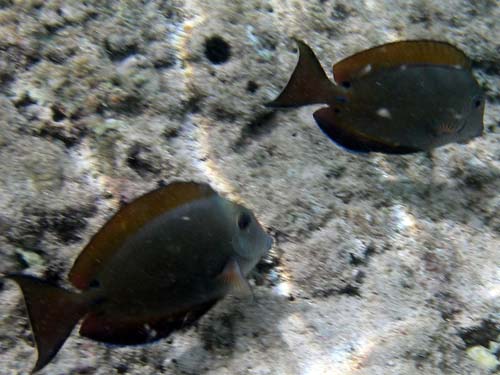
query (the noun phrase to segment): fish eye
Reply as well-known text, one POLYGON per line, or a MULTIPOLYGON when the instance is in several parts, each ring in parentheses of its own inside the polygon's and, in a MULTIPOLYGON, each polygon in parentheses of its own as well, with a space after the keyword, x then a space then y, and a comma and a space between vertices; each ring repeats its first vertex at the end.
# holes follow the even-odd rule
POLYGON ((238 226, 240 230, 244 230, 248 228, 252 220, 251 216, 248 213, 244 212, 240 214, 238 218, 238 226))
POLYGON ((342 81, 341 84, 344 88, 350 88, 351 86, 351 82, 349 81, 342 81))

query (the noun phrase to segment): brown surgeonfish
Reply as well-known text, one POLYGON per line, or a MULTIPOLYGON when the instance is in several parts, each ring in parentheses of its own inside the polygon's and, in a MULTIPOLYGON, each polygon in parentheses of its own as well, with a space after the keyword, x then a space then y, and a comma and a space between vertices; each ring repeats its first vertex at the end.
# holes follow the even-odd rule
POLYGON ((232 289, 248 290, 249 286, 245 277, 272 245, 272 238, 266 234, 251 211, 220 196, 209 185, 192 182, 175 182, 144 195, 119 210, 94 236, 77 258, 69 274, 69 281, 78 291, 62 288, 35 277, 23 274, 11 274, 6 276, 17 282, 22 289, 39 357, 32 372, 42 369, 54 357, 77 323, 81 320, 80 335, 105 343, 122 345, 147 343, 166 337, 173 331, 187 326, 197 320, 232 289))
POLYGON ((394 42, 369 49, 337 62, 333 67, 334 84, 328 78, 310 47, 301 41, 297 41, 299 52, 298 63, 285 89, 275 100, 266 105, 272 107, 294 107, 315 104, 325 104, 329 106, 317 110, 313 115, 321 130, 336 143, 350 151, 359 152, 378 152, 390 154, 405 154, 429 150, 453 142, 465 143, 483 133, 484 94, 471 73, 471 63, 464 53, 448 43, 424 40, 394 42))

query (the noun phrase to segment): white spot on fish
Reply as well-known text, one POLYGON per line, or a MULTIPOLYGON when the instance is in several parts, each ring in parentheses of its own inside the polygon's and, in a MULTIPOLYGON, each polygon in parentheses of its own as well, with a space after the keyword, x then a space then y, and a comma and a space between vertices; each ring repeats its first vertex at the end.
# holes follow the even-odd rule
POLYGON ((463 118, 463 115, 458 113, 454 113, 453 116, 455 119, 460 120, 463 118))
POLYGON ((401 71, 405 71, 407 69, 407 65, 406 64, 402 64, 404 65, 401 65, 400 69, 401 71))
POLYGON ((365 75, 372 71, 372 66, 373 65, 369 64, 367 65, 360 71, 360 75, 365 75))
POLYGON ((386 119, 391 119, 392 117, 392 116, 390 112, 387 108, 381 107, 383 108, 379 108, 376 113, 379 117, 388 118, 386 119))
POLYGON ((188 216, 182 216, 181 219, 185 221, 190 221, 190 217, 188 216))
POLYGON ((148 324, 144 324, 144 328, 147 334, 150 338, 153 338, 157 336, 157 331, 151 328, 148 324))

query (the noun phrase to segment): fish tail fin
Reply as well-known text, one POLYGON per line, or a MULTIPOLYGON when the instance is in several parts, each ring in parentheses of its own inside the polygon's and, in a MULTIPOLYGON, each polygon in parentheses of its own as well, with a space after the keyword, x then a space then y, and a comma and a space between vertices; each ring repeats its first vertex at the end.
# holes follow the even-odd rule
POLYGON ((82 294, 71 292, 60 287, 52 285, 45 281, 32 276, 20 274, 10 274, 5 276, 16 282, 22 290, 38 354, 38 359, 31 373, 33 373, 41 369, 50 362, 59 350, 77 323, 88 310, 89 304, 82 294))
POLYGON ((341 95, 341 90, 328 79, 320 63, 311 48, 303 42, 296 39, 299 51, 299 59, 290 79, 286 87, 276 99, 266 104, 269 107, 291 107, 315 104, 328 104, 336 97, 341 95))

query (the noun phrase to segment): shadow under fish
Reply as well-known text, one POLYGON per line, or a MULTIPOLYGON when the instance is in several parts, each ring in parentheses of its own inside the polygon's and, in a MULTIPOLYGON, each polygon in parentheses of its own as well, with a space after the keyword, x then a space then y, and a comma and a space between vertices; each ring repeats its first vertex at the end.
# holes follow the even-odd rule
POLYGON ((424 40, 394 42, 369 49, 342 60, 333 66, 333 73, 336 84, 329 80, 312 50, 304 42, 297 40, 299 51, 298 63, 286 87, 276 99, 266 105, 270 107, 295 107, 316 104, 328 104, 312 114, 318 125, 327 136, 340 146, 355 152, 379 152, 389 154, 406 154, 429 150, 452 142, 465 143, 483 134, 484 94, 472 74, 470 61, 463 52, 448 43, 424 40))
POLYGON ((81 335, 97 341, 120 345, 143 344, 166 337, 173 331, 187 326, 197 320, 232 289, 249 292, 249 286, 245 278, 259 260, 272 247, 272 238, 266 234, 250 210, 221 197, 209 185, 192 182, 175 182, 146 194, 119 210, 94 236, 76 260, 69 274, 69 282, 81 292, 70 291, 35 277, 23 274, 12 274, 5 276, 16 281, 22 289, 39 357, 32 372, 40 370, 55 356, 77 323, 83 319, 80 329, 81 335))

